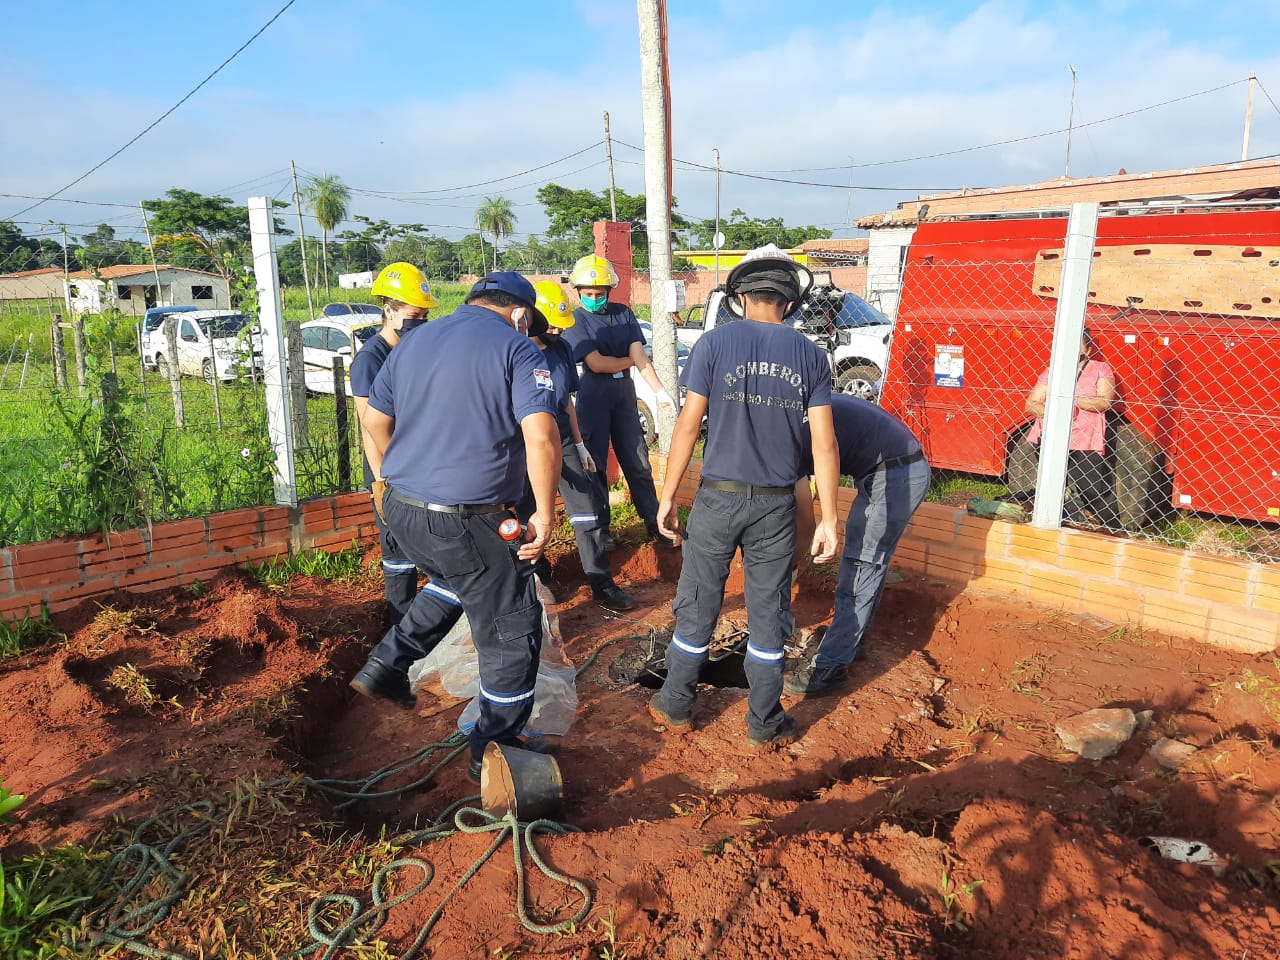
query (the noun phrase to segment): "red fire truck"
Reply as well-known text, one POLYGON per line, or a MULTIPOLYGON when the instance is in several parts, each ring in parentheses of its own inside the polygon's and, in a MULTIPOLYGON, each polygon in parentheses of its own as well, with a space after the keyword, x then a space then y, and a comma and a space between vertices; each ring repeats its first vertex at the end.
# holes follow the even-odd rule
MULTIPOLYGON (((1280 522, 1280 210, 1266 207, 1160 212, 1103 208, 1093 252, 1086 321, 1116 375, 1120 401, 1109 416, 1108 437, 1122 522, 1134 529, 1168 506, 1237 518, 1280 522)), ((1005 479, 1012 491, 1030 490, 1035 484, 1036 450, 1024 440, 1031 421, 1024 409, 1026 396, 1048 364, 1067 223, 1065 213, 1041 218, 953 220, 920 224, 909 245, 882 403, 917 431, 933 466, 1005 479)))

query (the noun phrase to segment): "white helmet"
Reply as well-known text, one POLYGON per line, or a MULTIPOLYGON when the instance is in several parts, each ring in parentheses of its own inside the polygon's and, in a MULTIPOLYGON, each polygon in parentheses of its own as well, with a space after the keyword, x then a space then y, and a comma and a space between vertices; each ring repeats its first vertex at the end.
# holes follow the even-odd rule
POLYGON ((779 293, 790 301, 798 304, 813 285, 813 275, 808 269, 774 244, 770 243, 751 251, 729 272, 726 282, 727 301, 730 311, 740 317, 744 315, 740 294, 767 290, 779 293))

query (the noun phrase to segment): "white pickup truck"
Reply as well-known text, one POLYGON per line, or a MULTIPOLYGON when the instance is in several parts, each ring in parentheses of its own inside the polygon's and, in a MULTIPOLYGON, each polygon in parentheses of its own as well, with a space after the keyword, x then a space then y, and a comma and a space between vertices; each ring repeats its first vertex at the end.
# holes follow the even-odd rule
MULTIPOLYGON (((830 354, 835 388, 839 391, 874 401, 878 395, 887 364, 888 350, 893 324, 883 313, 859 297, 830 285, 815 284, 800 306, 787 320, 830 354)), ((677 330, 677 339, 690 349, 702 334, 718 325, 739 319, 727 309, 722 288, 711 291, 707 303, 690 307, 677 330)))

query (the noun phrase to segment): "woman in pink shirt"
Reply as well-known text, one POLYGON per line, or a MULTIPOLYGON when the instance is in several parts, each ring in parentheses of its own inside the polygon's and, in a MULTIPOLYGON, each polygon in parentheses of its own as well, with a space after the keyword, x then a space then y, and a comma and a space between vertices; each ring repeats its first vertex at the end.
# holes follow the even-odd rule
MULTIPOLYGON (((1105 448, 1106 414, 1117 398, 1114 372, 1109 364, 1096 358, 1096 345, 1091 333, 1086 329, 1082 338, 1076 381, 1066 477, 1067 488, 1064 503, 1064 521, 1074 524, 1113 530, 1120 530, 1114 486, 1114 470, 1107 461, 1105 448)), ((1026 411, 1037 418, 1027 436, 1028 443, 1038 444, 1043 427, 1048 375, 1047 370, 1041 374, 1026 402, 1026 411)))

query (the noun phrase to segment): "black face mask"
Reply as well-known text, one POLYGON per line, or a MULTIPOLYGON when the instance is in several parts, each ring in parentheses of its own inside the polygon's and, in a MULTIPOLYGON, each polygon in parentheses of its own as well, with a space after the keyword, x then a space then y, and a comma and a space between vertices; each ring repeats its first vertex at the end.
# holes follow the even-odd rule
POLYGON ((406 318, 402 320, 398 333, 402 336, 413 329, 428 322, 430 318, 406 318))

